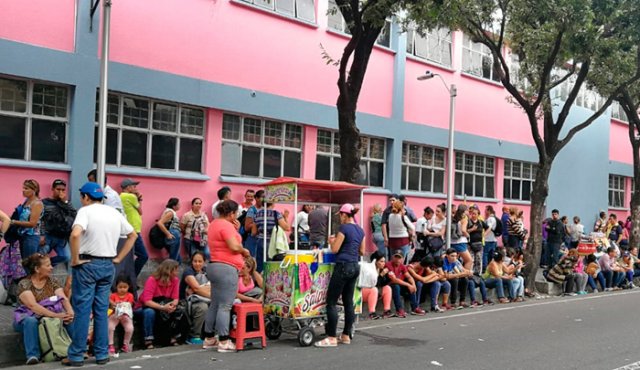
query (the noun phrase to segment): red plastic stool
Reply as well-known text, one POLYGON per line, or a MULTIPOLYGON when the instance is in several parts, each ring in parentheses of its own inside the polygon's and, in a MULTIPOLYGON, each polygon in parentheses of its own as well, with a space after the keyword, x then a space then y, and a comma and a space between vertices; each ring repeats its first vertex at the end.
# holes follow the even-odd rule
POLYGON ((262 348, 266 348, 266 338, 262 304, 256 303, 242 303, 238 304, 234 304, 232 310, 236 314, 237 326, 230 331, 230 337, 236 339, 236 350, 243 350, 245 346, 245 340, 250 339, 260 338, 261 342, 262 348))

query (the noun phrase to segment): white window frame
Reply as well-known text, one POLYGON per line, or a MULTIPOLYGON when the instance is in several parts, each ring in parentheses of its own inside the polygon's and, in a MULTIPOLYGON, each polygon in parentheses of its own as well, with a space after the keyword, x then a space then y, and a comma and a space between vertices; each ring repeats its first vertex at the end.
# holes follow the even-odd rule
POLYGON ((503 180, 504 184, 503 189, 503 199, 530 202, 531 200, 531 193, 528 194, 528 199, 526 199, 524 191, 523 192, 525 182, 529 183, 530 192, 532 191, 536 173, 536 167, 535 163, 504 159, 504 175, 503 180), (513 190, 516 183, 518 187, 518 197, 513 197, 513 190), (507 188, 506 183, 509 182, 509 194, 507 194, 507 188))
MULTIPOLYGON (((222 173, 223 176, 231 176, 253 178, 261 178, 268 179, 272 177, 264 177, 264 149, 275 150, 279 150, 281 153, 280 176, 284 176, 285 160, 285 151, 299 153, 300 157, 300 177, 302 174, 303 156, 304 136, 304 126, 299 124, 280 121, 253 116, 225 112, 223 115, 223 131, 224 129, 224 116, 234 116, 240 119, 238 135, 238 139, 225 138, 224 131, 222 134, 222 143, 230 143, 240 145, 240 166, 239 173, 235 174, 226 173, 222 173), (246 146, 260 149, 260 154, 259 175, 257 176, 242 174, 242 149, 246 146), (251 119, 261 121, 260 143, 253 142, 244 140, 244 123, 245 119, 251 119), (273 145, 264 143, 266 126, 266 122, 274 122, 282 124, 281 141, 282 145, 273 145), (300 148, 286 145, 287 136, 286 138, 287 128, 291 126, 300 128, 300 148)), ((221 159, 224 160, 221 152, 221 159)))
MULTIPOLYGON (((108 163, 106 164, 120 168, 140 168, 157 171, 186 172, 195 172, 197 171, 183 170, 180 169, 180 151, 181 139, 187 139, 198 140, 202 142, 202 149, 200 157, 200 169, 196 172, 203 173, 204 163, 204 154, 206 142, 207 117, 206 110, 200 107, 190 106, 179 103, 152 99, 150 98, 109 91, 108 98, 118 98, 118 104, 117 123, 111 123, 107 121, 107 130, 112 129, 117 130, 116 164, 108 163), (138 166, 122 164, 122 137, 124 131, 143 133, 147 135, 147 142, 145 166, 138 166), (174 137, 176 139, 174 165, 172 169, 152 167, 153 135, 174 137), (141 128, 130 126, 124 124, 124 99, 145 100, 148 104, 148 114, 147 118, 148 124, 148 128, 141 128), (176 132, 153 129, 154 111, 155 104, 162 104, 172 106, 176 108, 176 132), (202 135, 189 134, 180 132, 183 109, 200 110, 203 114, 203 122, 202 135)), ((97 120, 98 114, 98 104, 96 101, 96 128, 98 124, 97 120)))
MULTIPOLYGON (((365 185, 378 188, 384 188, 386 180, 386 140, 382 138, 370 136, 361 135, 361 160, 360 164, 361 166, 365 165, 368 173, 370 173, 370 163, 382 163, 383 167, 382 176, 382 184, 379 186, 370 184, 370 178, 366 178, 367 182, 365 185), (382 154, 383 152, 383 158, 376 158, 371 156, 371 139, 381 141, 383 145, 382 154)), ((339 135, 337 131, 332 130, 318 129, 318 138, 321 131, 326 133, 330 133, 331 137, 331 141, 330 152, 322 151, 318 148, 316 152, 316 156, 330 157, 330 179, 334 181, 340 180, 336 176, 334 158, 340 158, 339 135)))
POLYGON ((463 152, 455 152, 455 166, 454 195, 458 197, 465 197, 484 198, 495 199, 495 182, 496 178, 495 173, 495 158, 481 155, 463 152), (465 194, 465 179, 466 175, 471 175, 473 180, 472 189, 472 194, 465 194), (483 191, 481 195, 476 195, 476 177, 482 177, 483 185, 483 191), (487 179, 491 177, 493 185, 491 189, 492 194, 488 193, 487 179), (461 192, 457 192, 458 179, 458 175, 460 175, 460 186, 461 192), (483 171, 478 170, 479 161, 481 161, 483 171), (472 161, 471 170, 467 165, 468 160, 472 161))
POLYGON ((625 181, 626 183, 626 177, 619 175, 609 174, 608 189, 608 204, 610 208, 626 208, 625 204, 626 190, 625 181))
POLYGON ((305 18, 301 11, 300 12, 301 4, 306 0, 234 0, 236 1, 240 1, 244 3, 250 4, 261 10, 266 10, 274 13, 306 22, 316 24, 316 0, 307 0, 312 1, 313 11, 313 18, 305 18), (291 2, 291 9, 279 8, 278 3, 291 2))
POLYGON ((440 148, 406 142, 403 142, 402 167, 401 167, 403 182, 405 183, 401 187, 403 191, 410 191, 425 192, 439 194, 445 194, 446 160, 446 151, 440 148), (411 169, 418 169, 418 189, 409 188, 410 179, 411 169), (438 186, 443 190, 439 191, 433 191, 436 187, 435 176, 436 171, 442 172, 442 183, 438 186), (423 186, 425 180, 422 173, 426 170, 431 172, 431 181, 427 187, 423 186), (411 154, 417 150, 416 158, 411 154))
POLYGON ((486 80, 499 83, 500 81, 497 75, 495 75, 493 67, 493 55, 486 45, 479 43, 474 43, 468 35, 464 33, 463 37, 462 54, 462 72, 486 80), (484 76, 483 61, 488 58, 489 60, 489 76, 484 76), (478 66, 475 60, 479 59, 480 63, 478 66))
POLYGON ((43 81, 23 79, 0 75, 1 79, 23 82, 26 83, 27 93, 25 102, 26 106, 25 112, 5 111, 0 108, 0 115, 25 119, 25 138, 23 158, 7 158, 1 157, 2 159, 15 160, 19 160, 56 163, 68 163, 69 126, 71 98, 69 86, 43 81), (43 120, 65 124, 65 141, 64 158, 63 162, 57 162, 33 160, 31 150, 32 148, 33 120, 43 120), (66 98, 65 117, 57 117, 35 114, 33 112, 33 101, 34 87, 36 84, 62 88, 66 89, 67 94, 66 98))
POLYGON ((410 26, 407 30, 407 53, 417 58, 449 68, 452 68, 453 58, 453 43, 451 30, 443 28, 430 30, 425 30, 423 34, 415 29, 415 26, 410 26), (435 42, 438 47, 434 49, 429 46, 435 42), (448 62, 443 60, 448 51, 448 62), (421 48, 425 53, 420 52, 421 48))
MULTIPOLYGON (((338 8, 334 0, 328 0, 328 28, 333 31, 341 33, 346 35, 350 35, 347 23, 338 8)), ((387 48, 391 48, 391 27, 392 19, 385 19, 385 25, 380 34, 376 40, 377 45, 387 48)))

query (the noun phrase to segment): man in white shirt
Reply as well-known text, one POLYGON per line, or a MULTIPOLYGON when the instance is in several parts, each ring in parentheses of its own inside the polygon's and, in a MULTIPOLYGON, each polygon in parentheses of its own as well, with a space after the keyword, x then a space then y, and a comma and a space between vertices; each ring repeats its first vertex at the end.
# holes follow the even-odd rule
MULTIPOLYGON (((105 182, 103 190, 104 195, 104 199, 103 204, 111 207, 115 209, 120 213, 124 215, 124 208, 119 195, 117 191, 116 191, 107 184, 107 177, 105 173, 105 182)), ((94 169, 87 174, 87 178, 89 182, 97 183, 97 171, 94 169)))
MULTIPOLYGON (((488 265, 497 247, 497 238, 495 232, 497 224, 497 220, 494 209, 490 204, 485 207, 485 222, 488 226, 484 233, 484 240, 485 242, 483 252, 483 273, 488 265)), ((501 233, 498 234, 501 236, 501 233)))
POLYGON ((110 290, 115 272, 114 264, 118 264, 130 251, 138 235, 120 212, 102 203, 105 195, 100 185, 88 181, 80 189, 82 207, 78 211, 70 236, 72 276, 72 306, 76 314, 71 334, 72 342, 68 350, 68 357, 61 362, 68 366, 82 366, 86 346, 90 316, 93 312, 94 325, 93 336, 94 352, 97 364, 102 365, 109 362, 108 345, 108 315, 110 290), (126 235, 127 239, 119 253, 116 252, 120 235, 126 235))
POLYGON ((212 207, 212 220, 219 218, 219 214, 216 209, 217 206, 220 202, 231 199, 231 189, 227 186, 223 186, 225 187, 220 188, 217 192, 218 201, 215 202, 212 207))

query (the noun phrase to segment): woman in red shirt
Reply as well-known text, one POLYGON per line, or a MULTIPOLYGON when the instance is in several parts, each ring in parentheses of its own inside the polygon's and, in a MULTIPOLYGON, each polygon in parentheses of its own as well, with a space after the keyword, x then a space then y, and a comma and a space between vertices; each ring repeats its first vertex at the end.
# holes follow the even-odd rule
POLYGON ((208 231, 211 262, 207 267, 207 275, 211 285, 211 301, 205 322, 205 339, 203 345, 204 349, 217 347, 219 352, 236 352, 235 344, 229 340, 230 311, 238 290, 238 272, 243 267, 245 258, 250 256, 250 252, 242 247, 242 238, 235 228, 234 223, 237 218, 238 204, 230 199, 217 204, 216 210, 220 216, 210 224, 208 231), (218 335, 217 340, 214 334, 214 328, 218 335))

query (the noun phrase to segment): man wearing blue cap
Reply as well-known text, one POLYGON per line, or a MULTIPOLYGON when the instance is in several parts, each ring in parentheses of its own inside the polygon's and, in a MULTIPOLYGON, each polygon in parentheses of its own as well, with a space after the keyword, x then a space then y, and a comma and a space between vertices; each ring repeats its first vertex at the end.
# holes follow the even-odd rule
POLYGON ((97 364, 105 364, 109 361, 108 346, 108 319, 109 295, 115 271, 114 265, 120 262, 130 251, 137 237, 136 233, 124 216, 113 208, 101 203, 105 197, 101 186, 96 183, 87 182, 80 189, 82 207, 78 211, 72 230, 70 239, 72 275, 72 306, 76 314, 71 333, 72 342, 68 350, 68 357, 61 362, 68 366, 82 366, 86 345, 90 316, 93 311, 94 325, 93 335, 94 351, 97 364), (121 235, 127 235, 127 239, 119 253, 117 253, 118 241, 121 235))

